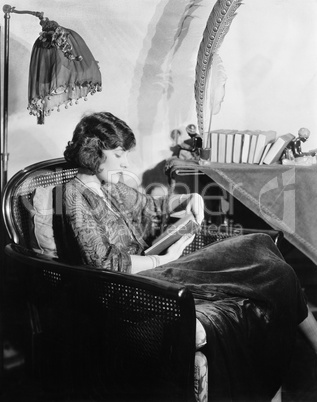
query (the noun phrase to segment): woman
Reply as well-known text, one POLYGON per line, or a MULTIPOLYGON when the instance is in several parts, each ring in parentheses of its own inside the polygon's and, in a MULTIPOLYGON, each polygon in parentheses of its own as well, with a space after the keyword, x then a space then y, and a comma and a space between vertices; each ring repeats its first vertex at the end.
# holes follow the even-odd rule
POLYGON ((172 197, 153 198, 125 185, 120 180, 124 171, 128 169, 128 154, 135 145, 135 135, 124 122, 110 113, 102 112, 83 117, 76 127, 73 136, 64 153, 66 160, 78 168, 78 175, 64 187, 65 224, 68 244, 72 241, 73 248, 64 253, 78 257, 72 261, 88 264, 99 268, 143 275, 179 283, 185 283, 195 295, 197 317, 204 323, 207 334, 210 371, 213 380, 210 384, 210 392, 214 400, 238 399, 243 400, 269 400, 277 390, 294 344, 296 329, 299 324, 317 354, 317 324, 308 308, 295 273, 282 257, 268 235, 239 236, 210 246, 189 255, 181 257, 184 248, 193 240, 193 236, 186 235, 167 249, 164 255, 144 256, 143 252, 149 245, 153 229, 153 221, 168 216, 174 211, 184 209, 193 213, 199 223, 203 220, 203 199, 197 194, 176 195, 172 197), (222 355, 213 354, 215 350, 226 350, 222 355), (248 312, 246 320, 241 310, 248 312))

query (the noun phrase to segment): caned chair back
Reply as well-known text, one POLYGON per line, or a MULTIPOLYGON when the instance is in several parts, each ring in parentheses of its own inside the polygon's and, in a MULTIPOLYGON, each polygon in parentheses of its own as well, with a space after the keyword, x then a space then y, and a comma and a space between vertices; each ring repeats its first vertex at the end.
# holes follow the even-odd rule
POLYGON ((30 230, 29 223, 29 211, 32 207, 31 202, 33 192, 39 187, 45 187, 63 184, 73 178, 77 174, 77 169, 70 167, 63 157, 47 161, 34 164, 20 171, 10 179, 4 190, 2 207, 4 220, 6 228, 10 237, 15 244, 19 244, 25 247, 29 247, 30 230))

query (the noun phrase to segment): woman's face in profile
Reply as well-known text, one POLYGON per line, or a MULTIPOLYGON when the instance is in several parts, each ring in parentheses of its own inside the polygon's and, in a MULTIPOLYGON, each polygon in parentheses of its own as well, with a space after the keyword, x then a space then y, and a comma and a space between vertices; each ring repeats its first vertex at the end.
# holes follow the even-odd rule
POLYGON ((123 171, 127 170, 129 165, 128 161, 128 157, 129 151, 125 151, 120 147, 112 150, 102 150, 105 157, 105 161, 100 164, 99 171, 96 175, 101 183, 105 182, 114 183, 114 184, 118 183, 122 175, 123 171))

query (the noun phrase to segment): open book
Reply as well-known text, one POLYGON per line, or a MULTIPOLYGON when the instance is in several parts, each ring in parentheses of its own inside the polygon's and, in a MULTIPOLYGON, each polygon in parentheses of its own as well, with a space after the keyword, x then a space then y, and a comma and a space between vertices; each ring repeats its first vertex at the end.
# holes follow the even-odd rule
POLYGON ((191 214, 187 214, 178 220, 173 224, 166 229, 158 238, 154 240, 152 246, 143 252, 146 255, 157 255, 165 250, 179 239, 184 235, 188 233, 195 233, 199 230, 200 226, 193 215, 191 214))

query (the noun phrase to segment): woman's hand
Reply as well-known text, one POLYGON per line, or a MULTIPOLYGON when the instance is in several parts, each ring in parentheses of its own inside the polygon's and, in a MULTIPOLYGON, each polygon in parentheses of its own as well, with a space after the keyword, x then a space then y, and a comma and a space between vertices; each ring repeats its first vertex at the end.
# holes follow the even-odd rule
POLYGON ((178 259, 182 254, 184 250, 193 240, 195 236, 195 234, 185 234, 176 242, 167 249, 167 251, 164 255, 160 255, 159 257, 159 261, 160 265, 166 264, 167 263, 178 259))
POLYGON ((189 196, 186 207, 186 211, 187 213, 191 212, 194 216, 196 220, 199 224, 201 224, 204 218, 204 201, 201 195, 197 193, 190 193, 189 196))
POLYGON ((204 201, 201 195, 197 193, 188 193, 186 194, 175 194, 171 196, 170 201, 170 213, 176 215, 181 211, 185 211, 188 215, 188 213, 192 213, 199 224, 201 224, 204 218, 204 201))
POLYGON ((131 273, 134 274, 149 269, 154 268, 157 266, 163 265, 178 259, 182 254, 185 248, 194 240, 195 234, 191 234, 187 233, 187 234, 183 235, 180 239, 169 247, 164 255, 149 256, 131 255, 131 273), (153 261, 157 263, 153 265, 153 261))

